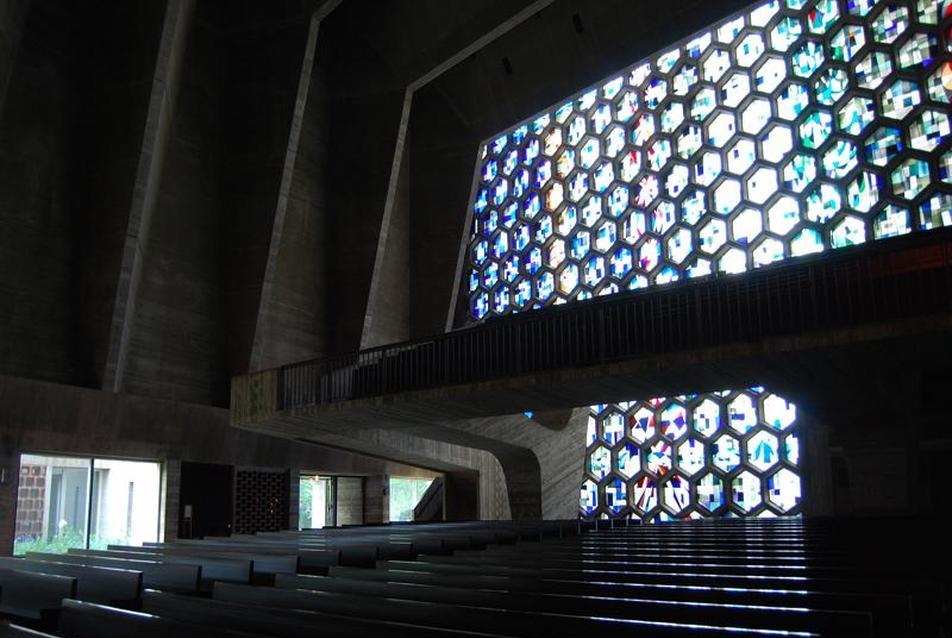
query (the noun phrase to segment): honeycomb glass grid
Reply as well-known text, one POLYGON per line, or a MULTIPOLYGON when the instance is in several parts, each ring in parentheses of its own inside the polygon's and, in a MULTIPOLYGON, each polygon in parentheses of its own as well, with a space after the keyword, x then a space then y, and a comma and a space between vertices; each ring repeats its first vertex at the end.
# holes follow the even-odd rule
POLYGON ((472 232, 463 284, 470 321, 631 290, 718 273, 740 273, 790 258, 948 225, 950 131, 948 114, 952 90, 952 0, 780 0, 759 3, 742 13, 660 52, 490 140, 483 146, 472 201, 472 232))
POLYGON ((765 517, 800 514, 801 496, 799 434, 796 405, 762 388, 740 390, 593 406, 589 408, 585 470, 579 501, 580 513, 586 517, 629 517, 653 522, 680 519, 725 516, 752 516, 765 517))

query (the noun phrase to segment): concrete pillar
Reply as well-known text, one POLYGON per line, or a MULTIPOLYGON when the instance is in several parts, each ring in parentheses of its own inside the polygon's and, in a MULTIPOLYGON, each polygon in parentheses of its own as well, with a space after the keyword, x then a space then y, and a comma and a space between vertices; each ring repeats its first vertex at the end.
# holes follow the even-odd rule
POLYGON ((381 523, 389 521, 389 475, 374 475, 365 478, 364 485, 364 523, 381 523))
POLYGON ((834 511, 834 491, 829 433, 829 427, 825 422, 800 414, 800 427, 802 482, 803 511, 805 515, 812 516, 832 515, 834 511))
POLYGON ((295 530, 299 529, 300 513, 300 479, 301 473, 300 468, 293 467, 288 469, 288 485, 289 489, 288 504, 288 519, 287 528, 291 530, 295 530))
POLYGON ((363 524, 363 506, 364 484, 363 477, 342 477, 337 477, 336 499, 337 505, 337 525, 363 524))

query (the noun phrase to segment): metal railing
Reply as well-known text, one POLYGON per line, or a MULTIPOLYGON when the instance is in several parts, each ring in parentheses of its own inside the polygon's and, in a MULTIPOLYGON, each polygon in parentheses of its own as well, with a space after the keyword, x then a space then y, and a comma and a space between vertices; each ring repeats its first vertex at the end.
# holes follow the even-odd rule
POLYGON ((952 229, 898 238, 788 262, 741 275, 722 275, 513 315, 419 341, 399 343, 354 353, 284 366, 280 375, 278 405, 283 409, 483 381, 573 367, 588 366, 682 350, 926 315, 952 310, 952 229))

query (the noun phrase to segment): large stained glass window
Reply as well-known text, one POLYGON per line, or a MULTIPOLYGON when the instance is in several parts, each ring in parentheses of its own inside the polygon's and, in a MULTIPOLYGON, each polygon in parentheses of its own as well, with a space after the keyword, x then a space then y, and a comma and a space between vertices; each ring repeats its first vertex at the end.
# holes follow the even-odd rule
POLYGON ((952 0, 777 0, 761 3, 630 68, 493 138, 483 146, 472 202, 472 231, 464 286, 473 320, 717 273, 740 273, 785 259, 952 224, 952 159, 949 106, 952 88, 952 0))
POLYGON ((579 507, 583 517, 634 518, 651 521, 728 516, 758 516, 799 515, 801 498, 799 436, 796 405, 761 388, 742 390, 591 406, 588 423, 584 478, 581 486, 579 507))

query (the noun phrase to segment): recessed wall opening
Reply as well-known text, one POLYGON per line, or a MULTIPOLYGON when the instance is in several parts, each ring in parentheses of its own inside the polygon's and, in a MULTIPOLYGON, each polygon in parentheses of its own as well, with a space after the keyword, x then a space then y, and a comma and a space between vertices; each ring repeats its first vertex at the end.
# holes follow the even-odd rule
POLYGON ((156 462, 84 457, 22 454, 20 462, 14 553, 20 555, 30 552, 64 553, 71 548, 104 549, 110 544, 140 544, 159 539, 161 496, 161 464, 156 462))
POLYGON ((630 518, 650 522, 719 517, 768 517, 800 515, 802 502, 800 436, 796 405, 760 386, 737 391, 733 390, 590 406, 586 440, 586 462, 579 503, 580 513, 587 518, 630 518))
POLYGON ((414 520, 414 509, 428 489, 434 479, 428 478, 414 478, 390 477, 389 484, 389 502, 390 522, 400 521, 407 522, 414 520))
POLYGON ((299 517, 299 529, 315 529, 336 526, 336 479, 332 477, 304 474, 300 478, 299 517))

